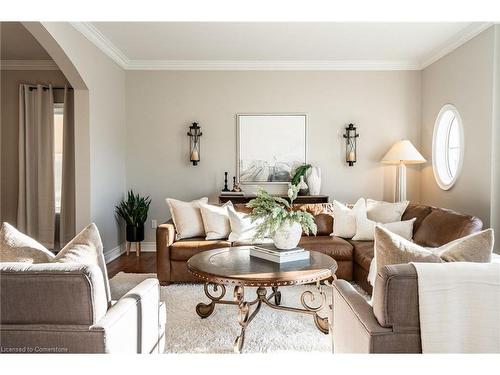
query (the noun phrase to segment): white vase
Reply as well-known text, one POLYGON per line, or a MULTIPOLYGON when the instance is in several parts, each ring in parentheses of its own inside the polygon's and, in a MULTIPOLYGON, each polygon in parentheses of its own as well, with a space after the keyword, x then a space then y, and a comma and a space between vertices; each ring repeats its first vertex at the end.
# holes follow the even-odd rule
POLYGON ((309 174, 307 179, 309 188, 309 194, 312 195, 318 195, 320 194, 321 186, 321 169, 318 167, 312 167, 309 174))
POLYGON ((295 248, 298 244, 300 240, 302 233, 302 228, 300 224, 295 222, 291 223, 287 221, 284 225, 281 226, 279 230, 275 233, 273 237, 274 245, 279 249, 283 250, 287 250, 295 248))

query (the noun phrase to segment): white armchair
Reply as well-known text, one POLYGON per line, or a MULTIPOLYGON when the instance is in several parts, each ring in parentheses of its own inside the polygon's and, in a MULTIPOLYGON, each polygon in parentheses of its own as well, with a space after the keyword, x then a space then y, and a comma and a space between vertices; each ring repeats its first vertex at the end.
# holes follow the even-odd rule
POLYGON ((127 293, 117 301, 107 302, 102 271, 96 266, 89 266, 74 264, 47 264, 1 263, 0 268, 0 346, 4 352, 101 353, 148 353, 163 352, 166 313, 164 304, 159 301, 159 284, 157 279, 147 279, 127 293))

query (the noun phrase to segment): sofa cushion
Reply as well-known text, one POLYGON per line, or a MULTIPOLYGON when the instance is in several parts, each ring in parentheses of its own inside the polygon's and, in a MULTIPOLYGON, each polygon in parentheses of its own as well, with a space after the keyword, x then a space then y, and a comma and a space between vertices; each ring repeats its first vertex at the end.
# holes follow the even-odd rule
POLYGON ((482 226, 482 222, 479 218, 472 216, 460 214, 450 210, 437 208, 432 208, 432 212, 424 218, 414 236, 414 241, 422 246, 429 247, 438 247, 457 239, 463 237, 481 230, 482 226))
POLYGON ((170 258, 171 260, 180 261, 187 261, 191 257, 196 254, 203 251, 208 250, 219 248, 228 247, 230 246, 230 242, 226 240, 207 240, 203 237, 199 237, 195 238, 192 238, 181 240, 175 242, 171 245, 170 258))
POLYGON ((349 241, 353 247, 353 258, 354 262, 367 271, 369 271, 371 262, 374 256, 374 241, 349 241))
POLYGON ((301 210, 309 213, 313 215, 317 228, 317 235, 319 236, 328 235, 332 233, 333 229, 333 203, 319 203, 317 204, 297 204, 293 206, 293 210, 301 210))
POLYGON ((416 218, 413 227, 413 233, 415 234, 425 217, 431 213, 432 207, 424 205, 416 204, 412 204, 410 203, 403 214, 401 220, 408 220, 416 218))
POLYGON ((0 228, 0 262, 11 262, 40 263, 47 263, 54 258, 53 254, 41 244, 32 238, 22 233, 5 221, 0 228))
POLYGON ((353 248, 351 244, 345 240, 341 238, 333 236, 303 236, 299 242, 299 246, 301 246, 308 250, 316 251, 321 252, 330 256, 336 260, 352 260, 353 252, 353 248))

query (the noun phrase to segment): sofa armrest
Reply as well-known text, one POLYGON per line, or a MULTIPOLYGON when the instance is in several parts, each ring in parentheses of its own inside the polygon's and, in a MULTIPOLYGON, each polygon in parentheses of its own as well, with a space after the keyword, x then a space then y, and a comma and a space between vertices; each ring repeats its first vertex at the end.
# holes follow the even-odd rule
POLYGON ((18 262, 20 263, 0 263, 0 293, 1 297, 0 310, 0 324, 27 324, 34 325, 38 324, 83 325, 89 326, 99 321, 105 314, 108 307, 103 275, 98 265, 88 265, 69 263, 49 263, 33 264, 18 262))
POLYGON ((147 279, 124 295, 120 300, 109 309, 104 317, 96 324, 91 327, 90 330, 104 332, 105 342, 105 352, 149 353, 156 348, 159 340, 163 337, 164 323, 164 319, 160 316, 159 285, 157 279, 147 279))
POLYGON ((373 310, 369 303, 357 292, 351 284, 344 280, 337 280, 333 282, 333 317, 332 330, 333 344, 335 353, 373 353, 373 336, 392 333, 391 329, 385 328, 379 325, 373 313, 373 310))
POLYGON ((176 231, 173 223, 170 219, 169 221, 157 227, 156 234, 156 256, 157 272, 157 276, 159 280, 162 285, 168 285, 170 282, 170 247, 175 241, 176 231))

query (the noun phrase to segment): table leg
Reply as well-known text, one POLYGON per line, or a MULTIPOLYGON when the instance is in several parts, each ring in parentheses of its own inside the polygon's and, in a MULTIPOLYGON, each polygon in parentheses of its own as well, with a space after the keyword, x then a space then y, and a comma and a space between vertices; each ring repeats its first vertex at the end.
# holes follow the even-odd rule
POLYGON ((220 301, 224 296, 226 292, 226 286, 213 283, 204 283, 204 290, 205 294, 212 302, 208 304, 203 303, 199 303, 196 307, 196 311, 198 315, 202 318, 207 318, 214 312, 215 304, 219 302, 223 302, 225 301, 220 301), (220 295, 212 295, 209 289, 209 285, 212 285, 213 291, 214 293, 218 293, 220 288, 220 295))

